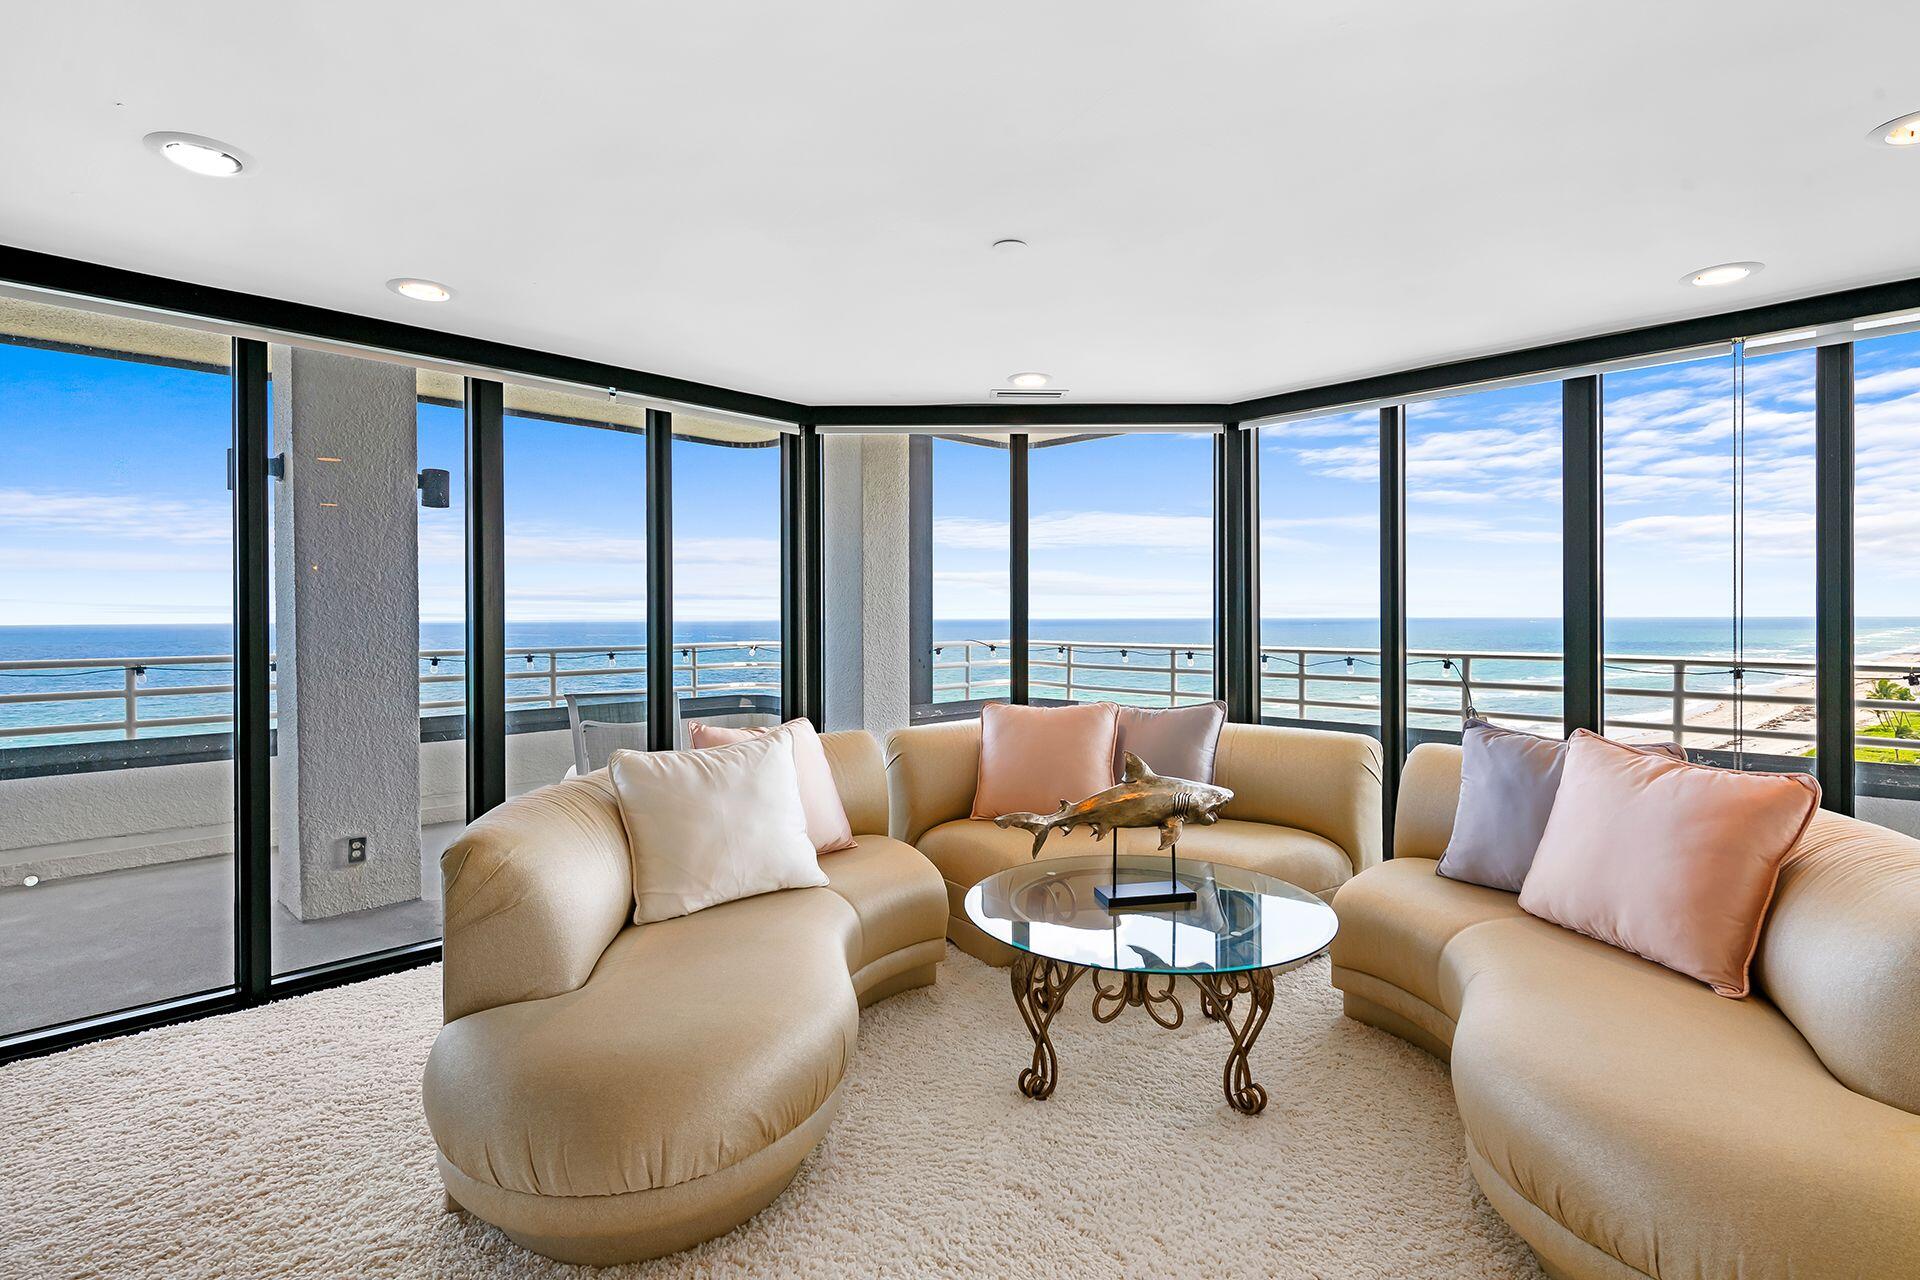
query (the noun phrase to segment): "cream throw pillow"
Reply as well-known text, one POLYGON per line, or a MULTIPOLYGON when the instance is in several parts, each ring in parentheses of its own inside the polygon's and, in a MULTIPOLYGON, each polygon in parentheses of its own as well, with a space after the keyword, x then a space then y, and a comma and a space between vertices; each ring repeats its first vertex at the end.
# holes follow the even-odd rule
POLYGON ((790 735, 770 734, 740 743, 694 751, 641 752, 620 750, 612 755, 609 769, 630 843, 636 924, 682 916, 724 902, 783 889, 827 885, 808 835, 790 735))

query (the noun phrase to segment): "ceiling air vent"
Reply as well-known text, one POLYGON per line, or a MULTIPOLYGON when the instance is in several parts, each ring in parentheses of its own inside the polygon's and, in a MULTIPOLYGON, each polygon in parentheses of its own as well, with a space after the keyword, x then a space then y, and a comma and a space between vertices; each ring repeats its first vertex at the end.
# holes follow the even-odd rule
POLYGON ((1003 387, 991 389, 989 393, 990 398, 1026 401, 1041 400, 1059 400, 1068 392, 1064 389, 1042 388, 1013 388, 1003 387))

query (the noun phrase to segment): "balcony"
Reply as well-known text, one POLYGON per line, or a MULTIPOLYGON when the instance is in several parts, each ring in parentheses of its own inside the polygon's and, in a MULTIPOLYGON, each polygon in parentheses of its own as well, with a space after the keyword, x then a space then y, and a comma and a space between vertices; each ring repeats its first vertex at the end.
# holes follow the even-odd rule
MULTIPOLYGON (((0 661, 0 798, 10 819, 0 834, 0 890, 0 942, 0 970, 25 977, 0 988, 0 1027, 33 1027, 222 985, 231 966, 233 924, 231 658, 227 654, 198 654, 0 661)), ((283 971, 439 937, 439 854, 466 820, 462 654, 458 650, 428 649, 419 653, 421 898, 323 919, 297 920, 274 895, 273 954, 283 971)), ((574 766, 565 694, 636 690, 646 679, 645 647, 568 645, 510 648, 507 661, 509 775, 518 791, 561 779, 574 766)), ((727 723, 771 723, 779 714, 779 640, 676 645, 673 667, 681 714, 727 723)))

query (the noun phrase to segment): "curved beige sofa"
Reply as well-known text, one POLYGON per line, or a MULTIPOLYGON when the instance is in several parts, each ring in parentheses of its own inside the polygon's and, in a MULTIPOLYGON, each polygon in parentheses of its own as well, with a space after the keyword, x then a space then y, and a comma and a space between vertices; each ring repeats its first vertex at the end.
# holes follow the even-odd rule
MULTIPOLYGON (((1180 855, 1260 870, 1325 897, 1381 855, 1381 756, 1378 742, 1362 734, 1228 723, 1219 738, 1214 781, 1236 793, 1215 825, 1187 827, 1179 843, 1180 855)), ((999 967, 1012 963, 1013 949, 981 932, 965 916, 964 899, 969 888, 993 873, 1031 860, 1032 834, 970 817, 978 776, 980 725, 976 719, 896 729, 887 739, 887 769, 894 837, 916 847, 938 868, 946 883, 949 938, 968 953, 999 967)), ((1084 829, 1049 837, 1042 858, 1107 851, 1084 829)), ((1120 832, 1120 850, 1153 851, 1159 838, 1152 829, 1120 832)))
MULTIPOLYGON (((445 907, 444 1024, 425 1068, 424 1102, 449 1200, 493 1224, 530 1250, 571 1263, 608 1264, 671 1253, 725 1232, 760 1210, 785 1186, 829 1123, 856 1040, 859 1007, 933 980, 944 951, 945 898, 938 872, 912 847, 878 834, 859 834, 857 848, 821 855, 831 887, 784 891, 717 905, 689 916, 634 927, 628 842, 605 770, 520 796, 474 822, 442 856, 445 907)), ((870 734, 822 735, 854 832, 883 832, 889 818, 879 748, 870 734)))
POLYGON ((1754 996, 1730 1001, 1696 981, 1521 912, 1516 895, 1458 883, 1433 874, 1451 831, 1459 787, 1459 748, 1422 744, 1408 760, 1396 822, 1396 857, 1355 877, 1333 899, 1342 926, 1330 952, 1348 1015, 1388 1030, 1450 1061, 1471 1170, 1490 1201, 1535 1251, 1551 1276, 1584 1280, 1720 1277, 1754 1280, 1920 1276, 1920 841, 1831 813, 1819 814, 1786 865, 1754 962, 1754 996))

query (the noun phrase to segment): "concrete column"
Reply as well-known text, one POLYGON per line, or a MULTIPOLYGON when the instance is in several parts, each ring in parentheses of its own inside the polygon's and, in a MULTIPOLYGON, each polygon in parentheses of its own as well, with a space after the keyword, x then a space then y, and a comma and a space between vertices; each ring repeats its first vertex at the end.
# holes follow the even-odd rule
POLYGON ((272 398, 274 450, 285 457, 286 472, 274 494, 277 687, 278 840, 275 865, 277 898, 299 919, 309 920, 415 899, 421 892, 419 828, 418 606, 416 374, 410 367, 297 348, 274 347, 272 398), (365 861, 350 861, 350 840, 366 839, 365 861))
POLYGON ((865 728, 880 735, 910 722, 911 659, 909 579, 908 440, 902 435, 830 435, 825 442, 825 601, 827 717, 829 729, 865 728))
POLYGON ((823 467, 823 663, 825 687, 825 729, 832 731, 861 728, 864 715, 862 610, 863 536, 861 436, 827 434, 822 439, 823 467))

